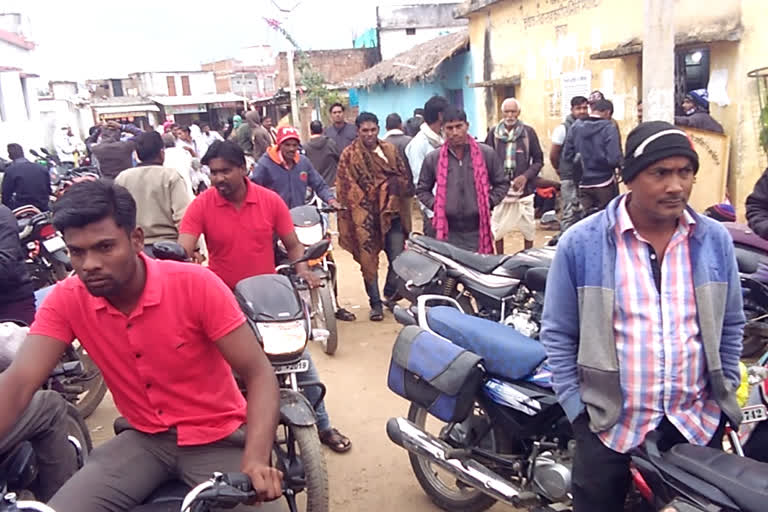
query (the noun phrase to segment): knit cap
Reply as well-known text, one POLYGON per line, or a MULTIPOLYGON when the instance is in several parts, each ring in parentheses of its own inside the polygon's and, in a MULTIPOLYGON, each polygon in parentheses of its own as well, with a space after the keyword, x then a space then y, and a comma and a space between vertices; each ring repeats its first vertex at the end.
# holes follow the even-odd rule
POLYGON ((688 157, 692 162, 695 174, 699 168, 699 159, 690 139, 685 132, 671 124, 661 121, 649 121, 639 125, 628 134, 626 145, 626 154, 622 170, 622 178, 625 183, 631 182, 636 175, 658 161, 669 157, 678 156, 688 157))

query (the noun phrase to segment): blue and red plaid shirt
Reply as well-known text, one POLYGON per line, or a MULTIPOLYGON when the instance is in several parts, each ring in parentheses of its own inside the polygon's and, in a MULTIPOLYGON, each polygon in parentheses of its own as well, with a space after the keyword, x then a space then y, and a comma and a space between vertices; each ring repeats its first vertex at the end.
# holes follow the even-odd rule
POLYGON ((622 454, 642 443, 649 432, 655 430, 665 417, 693 444, 704 445, 711 440, 720 423, 721 411, 717 403, 709 397, 706 359, 698 322, 688 239, 695 227, 695 220, 685 211, 659 263, 651 244, 636 231, 628 212, 626 195, 619 206, 616 227, 616 286, 614 328, 624 402, 624 406, 617 424, 598 435, 606 446, 622 454))

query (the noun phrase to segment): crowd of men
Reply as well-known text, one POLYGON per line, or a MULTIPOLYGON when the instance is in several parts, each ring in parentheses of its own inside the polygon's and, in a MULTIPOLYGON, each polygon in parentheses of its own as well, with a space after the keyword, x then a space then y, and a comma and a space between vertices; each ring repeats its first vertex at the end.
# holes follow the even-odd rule
MULTIPOLYGON (((411 202, 417 198, 426 234, 483 255, 503 251, 503 236, 518 229, 530 248, 535 235, 534 201, 544 157, 536 130, 521 120, 522 104, 512 97, 502 103, 501 120, 480 143, 470 135, 466 113, 437 95, 404 124, 398 114, 387 115, 383 139, 377 115, 364 111, 348 124, 343 104, 331 105, 331 124, 311 123, 311 138, 303 144, 297 129, 285 125, 276 130, 255 112, 233 117, 231 130, 222 137, 205 126, 164 126, 164 134, 110 122, 95 129, 85 144, 108 179, 76 183, 53 204, 53 223, 64 236, 77 277, 58 284, 37 313, 12 213, 0 207, 0 253, 13 273, 1 276, 5 284, 0 316, 34 322, 30 334, 10 368, 0 374, 0 389, 8 399, 0 423, 0 447, 31 436, 39 440, 40 473, 49 486, 39 491, 58 510, 126 510, 136 505, 170 474, 195 484, 214 471, 245 470, 265 501, 279 496, 281 474, 268 464, 277 418, 277 390, 270 366, 230 291, 242 278, 276 272, 275 241, 280 239, 292 261, 303 255, 288 209, 305 203, 308 189, 338 211, 339 243, 359 264, 373 322, 383 320, 384 308, 399 300, 392 264, 412 229, 411 202), (98 365, 129 428, 98 448, 76 476, 62 431, 62 397, 37 390, 75 336, 98 365), (152 242, 176 240, 194 261, 208 260, 208 268, 152 259, 152 242), (383 251, 390 262, 383 290, 379 288, 379 258, 383 251), (230 368, 243 378, 248 390, 247 405, 234 383, 230 368)), ((727 418, 736 423, 739 412, 730 390, 739 383, 738 362, 744 318, 732 247, 724 228, 687 207, 699 159, 683 131, 663 122, 642 123, 627 136, 625 155, 612 104, 597 90, 588 97, 572 98, 570 115, 554 133, 549 158, 561 178, 564 230, 550 275, 541 332, 553 371, 554 387, 576 434, 573 486, 575 511, 620 509, 629 483, 628 453, 652 430, 661 430, 668 443, 719 444, 727 418), (669 357, 635 357, 642 345, 669 357), (618 196, 619 175, 631 192, 618 196), (581 308, 585 300, 601 307, 581 308)), ((47 199, 41 167, 26 161, 21 147, 11 144, 10 193, 3 184, 3 203, 47 199)), ((335 452, 348 452, 352 442, 331 425, 324 403, 311 387, 305 391, 316 408, 319 439, 335 452)), ((305 263, 296 272, 312 286, 319 285, 305 263)), ((309 370, 298 379, 318 380, 317 371, 308 354, 309 370)), ((339 319, 355 321, 353 313, 340 309, 339 319)))

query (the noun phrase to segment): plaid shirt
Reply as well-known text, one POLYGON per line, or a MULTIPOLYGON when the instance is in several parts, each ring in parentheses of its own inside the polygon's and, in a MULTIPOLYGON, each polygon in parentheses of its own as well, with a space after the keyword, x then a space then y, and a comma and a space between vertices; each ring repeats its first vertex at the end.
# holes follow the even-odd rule
POLYGON ((708 444, 719 425, 721 412, 716 402, 708 397, 707 367, 698 324, 689 247, 689 237, 695 227, 695 220, 685 212, 665 251, 661 266, 652 247, 635 229, 627 210, 626 196, 619 206, 616 228, 616 289, 614 329, 625 406, 616 425, 599 435, 604 445, 622 454, 642 443, 649 432, 656 429, 665 416, 692 444, 708 444))

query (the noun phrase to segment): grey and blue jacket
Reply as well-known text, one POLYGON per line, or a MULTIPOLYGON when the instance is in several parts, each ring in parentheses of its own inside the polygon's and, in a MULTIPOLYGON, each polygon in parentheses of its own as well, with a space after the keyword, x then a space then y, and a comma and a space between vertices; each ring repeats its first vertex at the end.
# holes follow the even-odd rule
MULTIPOLYGON (((605 210, 586 218, 569 229, 558 242, 556 254, 548 276, 540 339, 546 348, 558 399, 569 419, 573 421, 586 409, 592 431, 601 432, 611 428, 619 420, 624 401, 620 378, 620 367, 614 337, 616 241, 615 228, 621 195, 610 202, 605 210)), ((720 223, 687 209, 697 223, 690 238, 690 253, 699 326, 707 364, 710 396, 715 400, 733 425, 738 425, 742 416, 735 395, 740 379, 739 366, 745 317, 743 312, 742 295, 732 241, 727 231, 720 223)))

